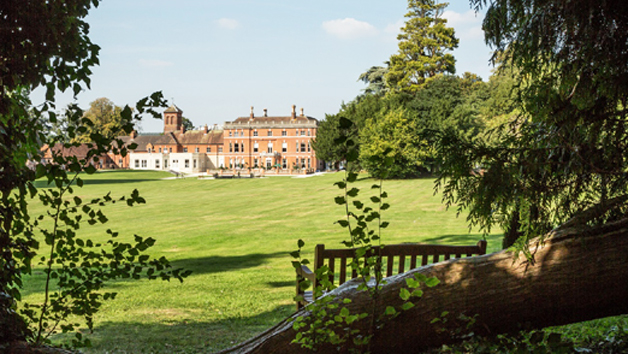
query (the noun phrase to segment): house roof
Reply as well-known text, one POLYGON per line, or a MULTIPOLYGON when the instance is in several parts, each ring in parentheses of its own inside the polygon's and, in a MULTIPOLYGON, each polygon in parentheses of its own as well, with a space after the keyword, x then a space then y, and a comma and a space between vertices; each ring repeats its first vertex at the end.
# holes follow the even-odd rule
POLYGON ((253 128, 268 128, 275 127, 273 128, 282 127, 290 128, 301 127, 316 127, 318 124, 318 120, 312 117, 306 116, 297 116, 293 118, 290 116, 279 116, 269 117, 263 116, 265 117, 240 117, 231 122, 225 122, 224 129, 231 129, 236 128, 239 126, 245 126, 253 128))
POLYGON ((187 131, 183 133, 175 131, 157 135, 153 134, 142 135, 138 135, 134 138, 127 136, 119 137, 124 141, 126 145, 133 143, 137 144, 137 147, 134 151, 138 152, 147 151, 149 143, 153 146, 160 145, 200 145, 221 144, 222 142, 223 131, 216 130, 208 131, 206 134, 204 130, 195 130, 191 131, 187 131))
POLYGON ((41 149, 44 153, 44 158, 51 158, 53 152, 61 155, 65 157, 71 156, 75 156, 80 159, 84 159, 87 155, 89 148, 86 144, 82 144, 77 147, 73 146, 68 148, 64 147, 64 144, 58 143, 51 147, 46 144, 41 149))

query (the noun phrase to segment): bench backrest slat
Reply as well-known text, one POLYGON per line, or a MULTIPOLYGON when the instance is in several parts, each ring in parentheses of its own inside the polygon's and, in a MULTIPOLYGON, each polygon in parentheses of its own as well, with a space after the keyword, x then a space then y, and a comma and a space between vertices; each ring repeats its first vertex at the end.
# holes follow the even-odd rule
POLYGON ((341 285, 346 282, 346 275, 347 259, 345 258, 341 258, 340 263, 340 270, 339 285, 341 285))

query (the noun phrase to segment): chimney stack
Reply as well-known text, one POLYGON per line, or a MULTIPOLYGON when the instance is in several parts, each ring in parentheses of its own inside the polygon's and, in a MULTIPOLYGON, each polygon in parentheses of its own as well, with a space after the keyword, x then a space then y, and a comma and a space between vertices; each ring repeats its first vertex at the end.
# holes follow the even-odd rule
POLYGON ((254 117, 254 108, 255 107, 251 106, 250 111, 250 119, 252 120, 254 117))
POLYGON ((134 130, 133 130, 130 135, 131 139, 135 139, 137 136, 137 132, 134 130))
POLYGON ((296 105, 292 105, 292 119, 295 119, 296 117, 296 105))
POLYGON ((207 134, 209 130, 208 127, 208 126, 206 123, 204 126, 204 133, 207 134))
POLYGON ((300 108, 301 116, 302 118, 304 115, 304 108, 300 108))
POLYGON ((267 117, 267 109, 265 108, 263 109, 264 113, 264 117, 267 117))

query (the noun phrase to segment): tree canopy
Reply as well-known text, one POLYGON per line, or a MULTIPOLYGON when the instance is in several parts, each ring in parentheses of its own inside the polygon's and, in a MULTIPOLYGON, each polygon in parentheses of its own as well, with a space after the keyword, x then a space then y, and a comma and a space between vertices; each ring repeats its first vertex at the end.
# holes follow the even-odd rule
MULTIPOLYGON (((519 220, 511 225, 526 236, 540 235, 589 207, 625 197, 628 184, 626 152, 628 145, 628 129, 625 109, 628 98, 628 53, 625 49, 628 42, 628 4, 622 1, 595 3, 585 1, 551 2, 533 1, 489 2, 484 25, 486 40, 519 73, 518 95, 515 103, 518 113, 513 121, 503 126, 492 142, 472 142, 451 134, 444 135, 440 145, 446 159, 441 177, 447 201, 469 209, 471 223, 487 228, 498 222, 508 228, 514 218, 519 220), (468 172, 477 166, 483 170, 482 177, 470 176, 468 172)), ((625 207, 617 206, 599 215, 595 222, 605 222, 625 216, 625 207)), ((473 4, 480 7, 486 2, 474 0, 473 4)))
POLYGON ((122 108, 116 105, 110 100, 103 97, 92 101, 88 110, 84 113, 83 118, 88 119, 85 122, 86 131, 78 136, 74 141, 87 142, 92 141, 91 135, 97 133, 109 138, 114 138, 118 136, 125 135, 123 128, 123 120, 121 116, 122 108))

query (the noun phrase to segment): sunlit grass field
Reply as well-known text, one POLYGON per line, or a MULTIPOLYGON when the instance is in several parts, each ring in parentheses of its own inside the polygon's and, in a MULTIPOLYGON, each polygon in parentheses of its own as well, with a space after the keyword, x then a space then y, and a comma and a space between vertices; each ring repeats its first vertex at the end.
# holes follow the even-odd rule
MULTIPOLYGON (((192 270, 193 274, 182 283, 157 281, 118 281, 107 288, 118 292, 117 298, 106 303, 95 319, 95 332, 89 336, 94 347, 84 350, 89 353, 209 353, 224 349, 256 335, 294 312, 295 276, 289 252, 295 250, 298 238, 305 241, 305 258, 312 258, 315 244, 323 243, 330 247, 342 247, 339 242, 347 238, 346 231, 334 222, 343 216, 343 208, 334 203, 334 197, 340 193, 333 183, 343 178, 343 172, 305 178, 277 177, 258 179, 164 179, 172 176, 162 172, 115 171, 85 176, 85 185, 74 192, 84 200, 101 196, 110 192, 113 197, 120 197, 137 188, 148 203, 130 208, 119 203, 102 208, 110 221, 104 225, 90 226, 85 223, 78 236, 96 241, 106 239, 105 229, 119 231, 121 239, 131 241, 134 234, 153 237, 158 241, 149 253, 155 257, 166 256, 174 266, 192 270)), ((391 208, 383 213, 383 219, 390 222, 390 227, 383 232, 383 243, 418 242, 459 245, 475 243, 483 237, 478 231, 469 232, 464 215, 457 217, 455 209, 447 210, 433 190, 433 179, 384 181, 384 189, 388 192, 391 208)), ((43 297, 43 273, 40 266, 26 282, 24 291, 25 301, 40 301, 43 297)), ((358 199, 366 202, 372 194, 370 187, 374 181, 364 177, 356 183, 362 190, 358 199)), ((501 239, 498 234, 488 235, 488 252, 500 250, 501 239)), ((30 206, 32 216, 42 214, 45 209, 34 200, 30 206)), ((39 182, 38 187, 45 188, 45 182, 39 182)))

